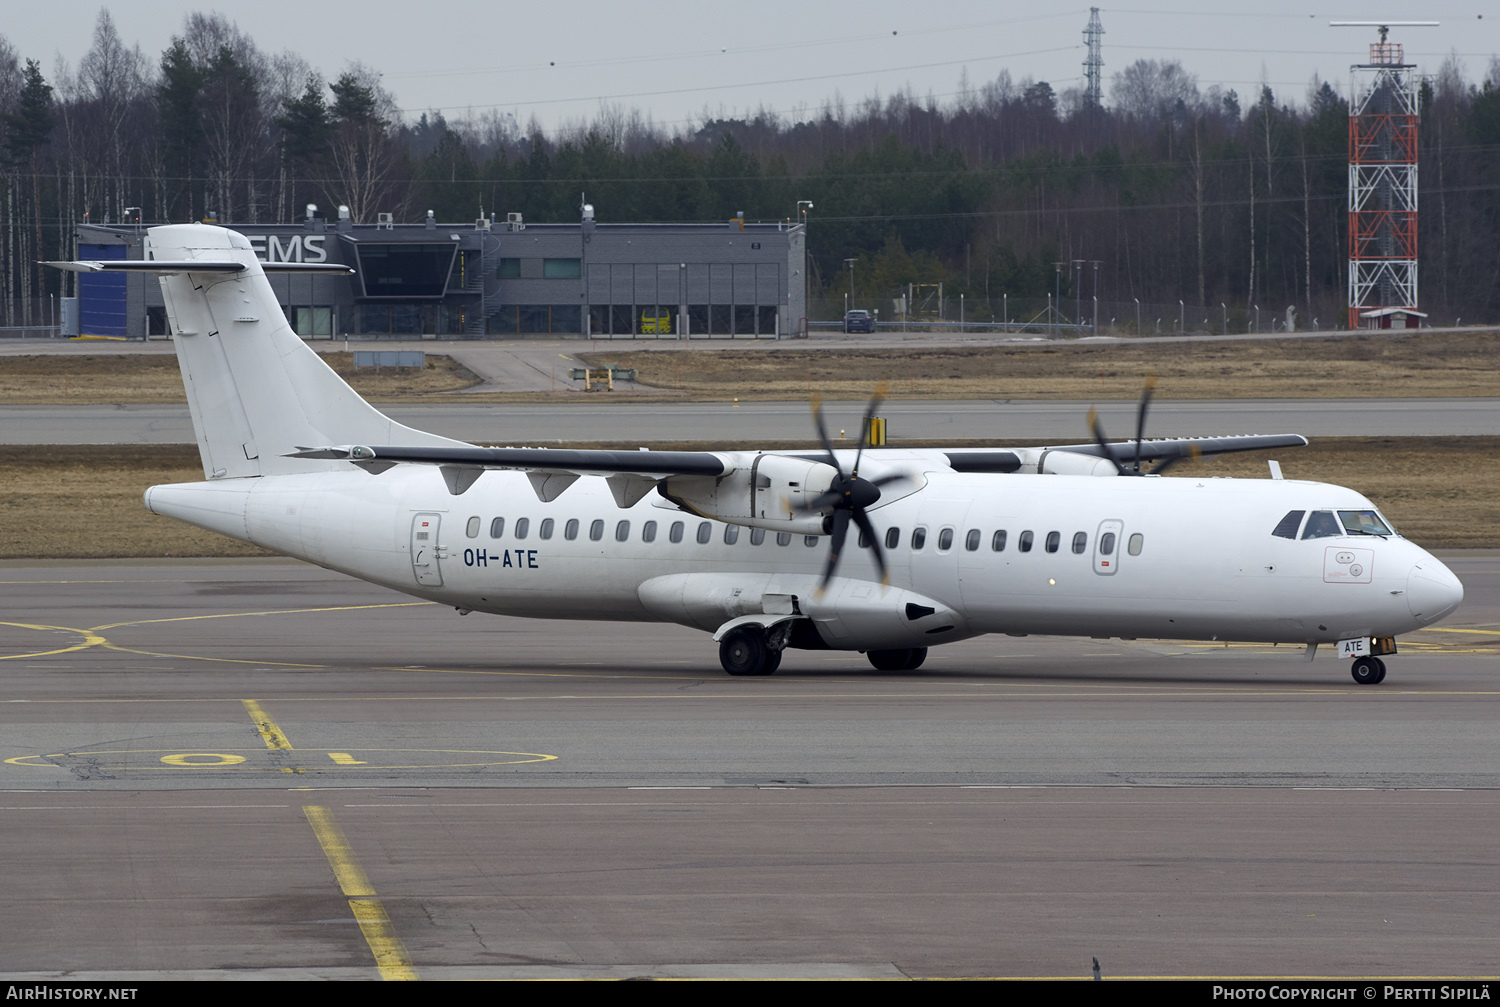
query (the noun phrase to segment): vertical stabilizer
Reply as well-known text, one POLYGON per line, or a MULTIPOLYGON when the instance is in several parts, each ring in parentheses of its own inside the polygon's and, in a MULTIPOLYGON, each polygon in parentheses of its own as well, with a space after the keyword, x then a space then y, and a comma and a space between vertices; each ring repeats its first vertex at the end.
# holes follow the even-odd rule
POLYGON ((344 464, 283 458, 299 447, 372 443, 407 446, 460 446, 464 443, 415 430, 394 422, 364 401, 292 331, 248 240, 239 233, 216 226, 191 224, 150 228, 150 248, 162 267, 160 279, 205 473, 210 479, 311 471, 344 464), (214 265, 213 271, 195 272, 187 263, 197 261, 214 265), (225 263, 244 264, 241 270, 225 271, 225 263))

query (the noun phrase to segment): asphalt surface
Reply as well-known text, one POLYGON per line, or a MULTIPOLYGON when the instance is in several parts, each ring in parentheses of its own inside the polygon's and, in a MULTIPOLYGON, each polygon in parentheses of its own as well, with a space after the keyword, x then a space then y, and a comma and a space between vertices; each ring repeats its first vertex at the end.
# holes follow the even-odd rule
POLYGON ((1406 637, 1383 686, 1356 687, 1342 661, 1285 648, 994 637, 937 648, 918 673, 874 673, 858 655, 794 652, 768 680, 725 677, 707 636, 669 627, 465 617, 314 568, 282 561, 0 564, 0 814, 9 859, 0 891, 0 977, 162 977, 798 977, 1085 976, 1097 955, 1107 978, 1131 975, 1471 975, 1493 973, 1500 806, 1500 552, 1448 557, 1467 588, 1467 602, 1445 625, 1406 637))
MULTIPOLYGON (((463 440, 502 445, 623 441, 645 444, 688 439, 727 442, 766 442, 809 439, 814 435, 807 402, 714 402, 651 404, 616 402, 599 405, 576 403, 388 405, 381 408, 401 423, 463 440)), ((1210 436, 1253 433, 1299 433, 1309 436, 1412 436, 1491 435, 1500 430, 1500 398, 1462 399, 1154 401, 1147 436, 1210 436)), ((882 405, 890 440, 1050 439, 1059 443, 1090 442, 1086 414, 1096 404, 1107 434, 1118 440, 1134 436, 1135 402, 1001 400, 953 401, 891 401, 882 405)), ((144 405, 136 406, 0 406, 0 444, 169 444, 194 442, 187 406, 144 405)), ((831 433, 856 437, 865 404, 856 402, 826 402, 825 413, 831 433)))

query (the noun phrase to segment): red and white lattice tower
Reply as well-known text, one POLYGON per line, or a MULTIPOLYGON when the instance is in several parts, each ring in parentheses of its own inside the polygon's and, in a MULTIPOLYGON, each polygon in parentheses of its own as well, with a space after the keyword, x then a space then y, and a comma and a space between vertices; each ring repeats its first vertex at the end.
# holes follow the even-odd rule
POLYGON ((1381 41, 1370 45, 1369 63, 1351 66, 1348 178, 1349 244, 1348 297, 1350 329, 1359 327, 1361 312, 1397 306, 1414 310, 1418 307, 1418 80, 1414 64, 1404 63, 1402 44, 1386 42, 1389 23, 1378 26, 1381 41))

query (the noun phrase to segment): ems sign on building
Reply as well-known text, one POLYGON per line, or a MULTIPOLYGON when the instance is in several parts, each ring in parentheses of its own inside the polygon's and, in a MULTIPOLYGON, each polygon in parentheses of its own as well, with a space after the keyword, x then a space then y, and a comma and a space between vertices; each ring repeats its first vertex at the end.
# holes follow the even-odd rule
MULTIPOLYGON (((346 217, 327 221, 311 207, 304 223, 289 225, 236 224, 263 261, 338 263, 353 267, 355 275, 288 274, 269 277, 291 325, 303 337, 504 338, 546 334, 600 339, 781 338, 801 332, 805 316, 805 231, 800 225, 735 221, 710 224, 597 224, 590 206, 576 224, 530 223, 511 213, 505 222, 484 218, 462 224, 441 224, 430 216, 421 224, 397 224, 385 213, 377 224, 355 224, 346 217)), ((82 333, 143 338, 168 334, 159 284, 146 276, 84 275, 79 290, 82 333)), ((78 228, 79 257, 142 259, 150 253, 146 227, 85 225, 78 228)))

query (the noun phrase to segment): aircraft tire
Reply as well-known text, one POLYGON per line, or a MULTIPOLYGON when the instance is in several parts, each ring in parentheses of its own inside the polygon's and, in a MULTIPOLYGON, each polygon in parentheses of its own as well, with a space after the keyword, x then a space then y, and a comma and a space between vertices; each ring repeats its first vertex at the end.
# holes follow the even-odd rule
POLYGON ((720 645, 720 658, 723 669, 732 676, 751 676, 768 674, 775 669, 767 660, 769 651, 763 632, 751 627, 739 627, 725 636, 720 645))
POLYGON ((766 661, 764 669, 760 674, 767 675, 774 674, 779 667, 784 653, 784 651, 777 651, 768 647, 766 661))
POLYGON ((913 648, 910 652, 910 656, 904 667, 904 670, 912 671, 917 669, 923 665, 928 653, 928 648, 913 648))
POLYGON ((894 649, 892 650, 872 650, 867 652, 867 658, 875 669, 881 671, 893 671, 908 670, 914 652, 910 649, 894 649))
POLYGON ((1378 657, 1373 659, 1377 666, 1377 674, 1376 684, 1382 683, 1385 679, 1387 673, 1387 669, 1384 661, 1378 657))
POLYGON ((1354 660, 1351 667, 1351 675, 1356 683, 1362 685, 1369 685, 1378 684, 1382 679, 1382 663, 1377 658, 1369 657, 1362 657, 1354 660))

